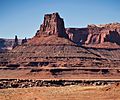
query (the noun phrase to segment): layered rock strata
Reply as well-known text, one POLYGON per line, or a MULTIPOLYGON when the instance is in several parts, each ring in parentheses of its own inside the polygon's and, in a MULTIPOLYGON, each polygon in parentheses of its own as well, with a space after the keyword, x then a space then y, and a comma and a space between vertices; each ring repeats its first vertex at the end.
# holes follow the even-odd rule
POLYGON ((36 36, 38 37, 42 35, 47 35, 47 36, 51 35, 55 35, 59 37, 63 37, 67 38, 67 35, 65 31, 64 22, 62 18, 60 17, 58 13, 55 13, 51 14, 47 14, 44 16, 44 20, 42 25, 40 26, 40 30, 37 31, 36 36))
POLYGON ((98 44, 106 42, 116 43, 116 44, 120 45, 120 24, 118 23, 110 23, 112 24, 98 25, 88 25, 88 28, 89 34, 85 43, 88 44, 98 44))
POLYGON ((71 39, 74 43, 79 44, 84 44, 87 39, 89 33, 88 32, 88 28, 66 28, 66 33, 68 34, 70 41, 71 39))

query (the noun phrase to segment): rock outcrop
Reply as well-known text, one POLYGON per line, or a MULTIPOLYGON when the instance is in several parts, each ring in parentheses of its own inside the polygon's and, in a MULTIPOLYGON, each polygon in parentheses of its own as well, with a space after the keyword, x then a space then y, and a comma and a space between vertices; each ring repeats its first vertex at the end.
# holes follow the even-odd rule
POLYGON ((79 44, 84 44, 87 39, 88 35, 88 29, 86 28, 66 28, 66 33, 68 34, 70 41, 71 39, 74 43, 79 44))
POLYGON ((47 36, 51 35, 55 35, 59 37, 63 37, 68 38, 68 37, 65 31, 64 22, 62 18, 61 19, 58 13, 54 13, 52 14, 46 14, 44 17, 44 21, 42 25, 40 26, 40 30, 37 31, 36 36, 39 37, 42 35, 47 35, 47 36))
POLYGON ((109 23, 111 24, 99 25, 88 25, 88 30, 89 34, 87 38, 86 44, 98 44, 106 42, 116 43, 116 44, 120 45, 120 23, 109 23))
POLYGON ((112 80, 114 81, 100 80, 41 80, 25 79, 0 79, 0 89, 15 88, 23 88, 38 87, 46 86, 48 87, 52 86, 56 87, 61 86, 78 85, 84 86, 88 85, 86 86, 92 86, 92 85, 96 86, 112 84, 114 83, 115 85, 115 83, 119 84, 120 81, 116 81, 112 80))
POLYGON ((22 45, 26 43, 27 41, 26 36, 24 40, 23 38, 21 43, 22 45))
POLYGON ((13 49, 17 46, 19 45, 17 36, 15 36, 14 44, 13 45, 13 49))
POLYGON ((35 36, 35 37, 48 36, 54 35, 54 36, 67 38, 68 39, 79 45, 83 45, 84 44, 86 45, 91 44, 89 45, 96 44, 102 44, 107 42, 110 43, 114 43, 118 45, 120 45, 120 23, 113 23, 102 25, 88 25, 88 27, 84 28, 66 28, 65 30, 64 23, 63 19, 59 16, 59 14, 58 13, 54 13, 52 14, 47 14, 44 16, 44 20, 42 25, 41 25, 39 30, 37 32, 35 36))

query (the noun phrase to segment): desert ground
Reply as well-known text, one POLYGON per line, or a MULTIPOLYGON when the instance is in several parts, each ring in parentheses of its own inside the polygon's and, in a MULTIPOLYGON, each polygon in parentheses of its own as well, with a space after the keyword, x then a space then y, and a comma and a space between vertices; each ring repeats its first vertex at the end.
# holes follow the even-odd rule
POLYGON ((119 84, 112 84, 114 85, 100 86, 85 86, 73 85, 62 87, 37 87, 29 88, 25 88, 19 89, 21 88, 13 89, 15 88, 7 89, 1 89, 0 92, 0 100, 89 100, 87 99, 92 100, 120 100, 119 97, 120 99, 120 88, 119 84))

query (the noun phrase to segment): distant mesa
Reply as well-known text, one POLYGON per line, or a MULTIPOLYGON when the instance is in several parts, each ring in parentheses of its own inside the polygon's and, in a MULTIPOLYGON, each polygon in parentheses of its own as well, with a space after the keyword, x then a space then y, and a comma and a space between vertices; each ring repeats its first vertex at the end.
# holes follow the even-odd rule
POLYGON ((0 38, 0 52, 9 51, 20 45, 24 45, 29 39, 25 38, 26 39, 20 39, 16 36, 15 35, 15 39, 10 39, 0 38))
POLYGON ((13 49, 15 46, 15 45, 18 46, 16 45, 21 45, 21 41, 23 41, 21 39, 17 39, 17 42, 15 39, 10 39, 0 38, 0 52, 8 51, 13 49), (16 43, 14 42, 16 41, 16 43))
POLYGON ((86 44, 98 44, 106 42, 116 43, 116 44, 120 45, 120 23, 109 23, 111 24, 99 25, 88 25, 88 28, 89 34, 87 38, 86 44))

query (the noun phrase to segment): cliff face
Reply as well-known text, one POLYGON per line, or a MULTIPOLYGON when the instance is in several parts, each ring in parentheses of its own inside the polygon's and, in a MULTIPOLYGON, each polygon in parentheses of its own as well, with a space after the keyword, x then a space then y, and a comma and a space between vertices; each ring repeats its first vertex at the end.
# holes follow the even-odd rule
POLYGON ((61 19, 58 13, 54 13, 52 14, 47 14, 44 16, 44 20, 42 25, 40 26, 40 30, 37 31, 36 36, 39 37, 42 35, 46 35, 47 36, 51 35, 55 35, 59 37, 63 37, 67 38, 67 35, 65 31, 64 22, 62 18, 61 19))
POLYGON ((109 23, 111 24, 99 25, 88 25, 88 27, 86 28, 66 28, 66 33, 68 34, 69 38, 69 39, 78 44, 82 44, 80 45, 84 44, 88 45, 91 44, 89 45, 99 44, 103 44, 107 42, 112 43, 117 43, 115 44, 120 45, 120 23, 109 23))
POLYGON ((113 23, 102 25, 88 25, 88 27, 84 28, 66 28, 65 30, 64 23, 63 19, 59 16, 59 14, 58 13, 55 13, 51 14, 47 14, 44 16, 44 20, 42 25, 41 25, 39 30, 37 32, 35 36, 36 37, 48 36, 53 35, 59 37, 63 37, 68 39, 79 45, 80 43, 80 45, 84 44, 87 45, 91 44, 89 45, 96 44, 102 44, 107 42, 112 43, 117 43, 115 44, 120 45, 120 23, 113 23))
POLYGON ((87 39, 88 35, 88 29, 86 28, 66 28, 66 33, 68 34, 69 38, 69 39, 78 44, 84 44, 87 39))
POLYGON ((84 43, 89 44, 98 44, 106 42, 110 42, 115 43, 119 45, 120 45, 120 24, 118 23, 111 23, 113 24, 97 25, 99 26, 95 25, 88 25, 88 30, 89 34, 87 38, 87 41, 84 43))

